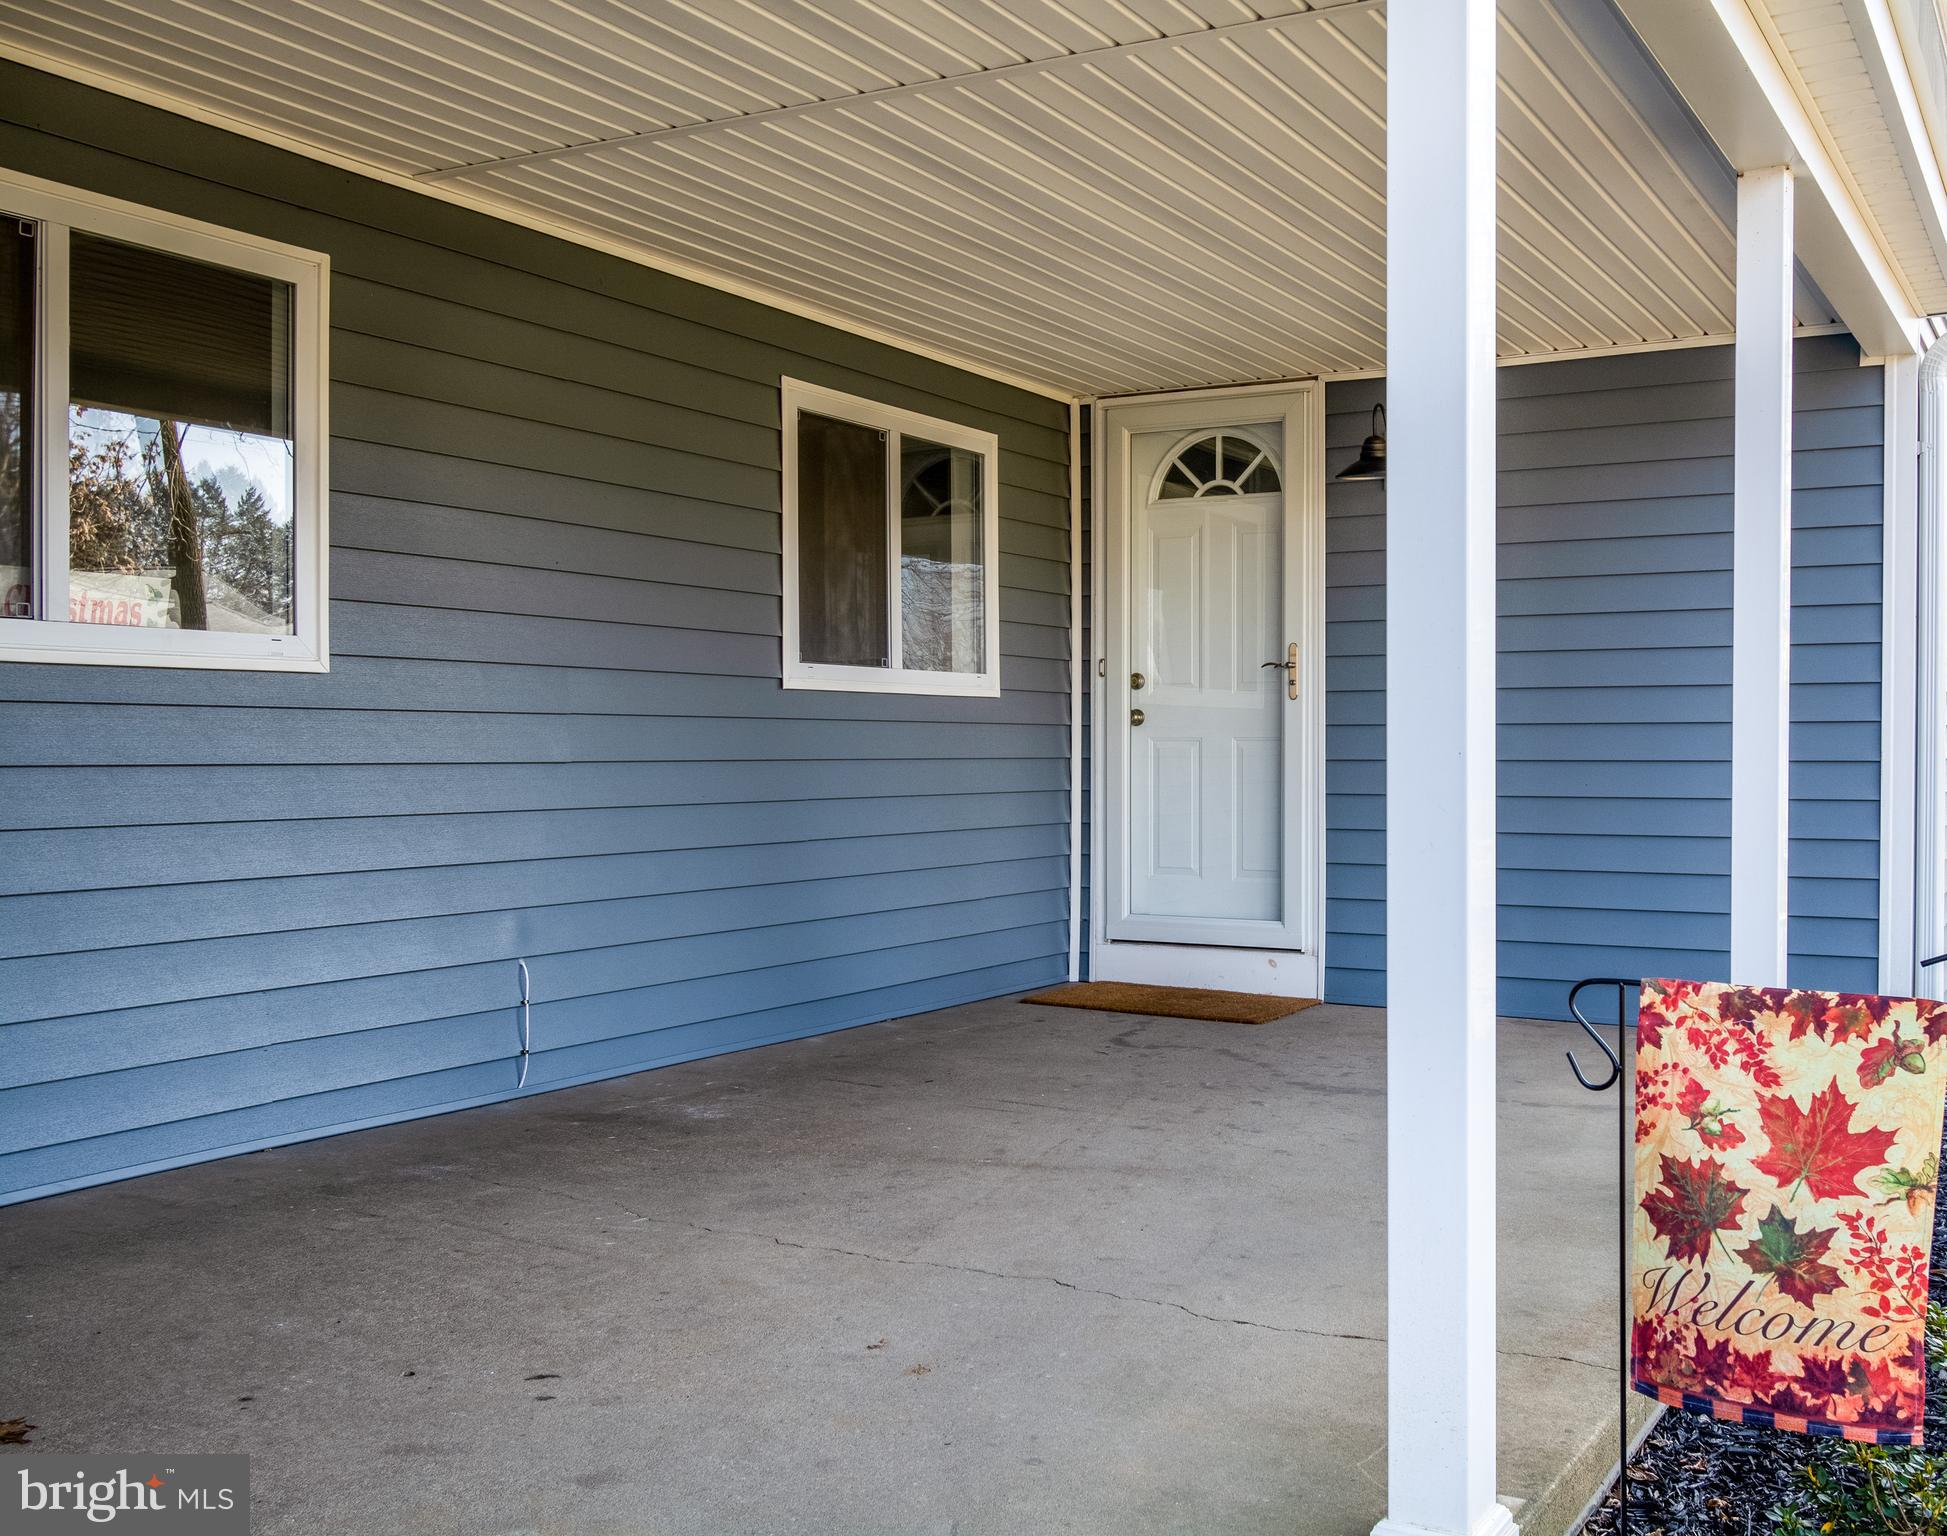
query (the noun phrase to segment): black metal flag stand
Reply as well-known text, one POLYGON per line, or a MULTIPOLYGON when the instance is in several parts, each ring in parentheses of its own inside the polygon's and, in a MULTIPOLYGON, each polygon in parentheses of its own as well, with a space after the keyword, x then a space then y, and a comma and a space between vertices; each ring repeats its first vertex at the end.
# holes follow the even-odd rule
MULTIPOLYGON (((1593 1093, 1618 1088, 1618 1141, 1621 1345, 1618 1499, 1617 1536, 1627 1536, 1629 1507, 1629 1410, 1631 1405, 1630 1344, 1633 1318, 1630 1276, 1634 1213, 1631 1198, 1634 1111, 1629 1092, 1627 993, 1642 986, 1641 979, 1587 978, 1572 986, 1567 1003, 1574 1020, 1600 1049, 1607 1061, 1608 1075, 1593 1081, 1584 1071, 1572 1050, 1566 1054, 1577 1081, 1593 1093), (1613 1048, 1579 1006, 1578 998, 1587 989, 1602 987, 1615 988, 1617 1044, 1613 1048)), ((1919 961, 1921 969, 1947 962, 1947 953, 1919 961)))
POLYGON ((1594 1081, 1585 1073, 1573 1051, 1565 1053, 1580 1086, 1594 1092, 1618 1089, 1619 1246, 1621 1367, 1619 1375, 1619 1453, 1617 1536, 1627 1536, 1629 1507, 1630 1412, 1632 1393, 1630 1374, 1631 1299, 1630 1268, 1633 1233, 1633 1211, 1630 1198, 1632 1178, 1633 1127, 1626 1060, 1628 1056, 1627 991, 1641 986, 1640 979, 1590 978, 1578 982, 1570 991, 1568 1005, 1573 1018, 1607 1058, 1608 1074, 1594 1081), (1585 990, 1598 987, 1615 988, 1617 1045, 1613 1048, 1581 1009, 1577 1000, 1585 990))

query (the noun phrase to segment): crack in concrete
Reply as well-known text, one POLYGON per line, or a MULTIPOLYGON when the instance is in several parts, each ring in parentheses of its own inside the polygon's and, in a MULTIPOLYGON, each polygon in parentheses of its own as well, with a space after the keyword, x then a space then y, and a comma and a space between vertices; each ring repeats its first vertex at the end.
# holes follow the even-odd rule
POLYGON ((1616 1369, 1614 1365, 1590 1361, 1570 1356, 1510 1349, 1499 1349, 1497 1353, 1513 1357, 1532 1359, 1547 1362, 1568 1363, 1607 1373, 1614 1373, 1616 1369))
MULTIPOLYGON (((770 1242, 777 1247, 853 1258, 883 1264, 934 1269, 1011 1281, 1047 1284, 1069 1291, 1130 1303, 1175 1310, 1201 1321, 1278 1333, 1356 1342, 1386 1343, 1384 1336, 1299 1327, 1201 1312, 1180 1302, 1115 1292, 1104 1288, 1083 1285, 1051 1275, 999 1271, 975 1265, 886 1255, 822 1244, 800 1242, 748 1229, 726 1228, 642 1212, 613 1197, 590 1197, 572 1191, 519 1185, 468 1172, 470 1178, 494 1188, 515 1190, 620 1210, 636 1221, 674 1226, 707 1234, 770 1242)), ((1615 1367, 1566 1355, 1513 1349, 1498 1349, 1498 1354, 1547 1362, 1571 1364, 1607 1373, 1615 1367)))
MULTIPOLYGON (((609 1205, 628 1214, 634 1222, 647 1222, 712 1235, 769 1243, 777 1247, 905 1267, 918 1267, 1018 1282, 1047 1284, 1079 1294, 1179 1311, 1197 1320, 1276 1333, 1355 1342, 1386 1344, 1386 1337, 1267 1323, 1259 1320, 1200 1312, 1180 1302, 1116 1292, 1104 1288, 1087 1286, 1050 1275, 1000 1271, 974 1265, 885 1255, 830 1245, 800 1242, 753 1230, 715 1227, 691 1221, 639 1212, 619 1201, 593 1199, 566 1191, 542 1189, 469 1175, 479 1182, 492 1187, 552 1196, 591 1205, 609 1205)), ((1570 1356, 1511 1349, 1498 1349, 1497 1355, 1573 1365, 1605 1373, 1614 1372, 1614 1366, 1570 1356)), ((575 1256, 590 1257, 584 1249, 529 1237, 516 1237, 517 1242, 575 1256)), ((448 1223, 489 1236, 510 1237, 504 1230, 481 1227, 446 1216, 448 1223)))
POLYGON ((697 1230, 769 1241, 780 1247, 851 1257, 879 1263, 936 1269, 1013 1281, 1050 1284, 1061 1289, 1131 1303, 1176 1310, 1198 1320, 1279 1333, 1361 1342, 1381 1343, 1385 1340, 1366 1335, 1275 1324, 1247 1318, 1229 1317, 1201 1312, 1180 1302, 1126 1294, 1072 1282, 1056 1276, 998 1271, 978 1266, 941 1261, 894 1257, 824 1245, 796 1242, 768 1234, 698 1226, 697 1230))
POLYGON ((580 1194, 571 1190, 530 1186, 493 1178, 468 1170, 456 1170, 464 1176, 488 1187, 567 1200, 581 1204, 612 1207, 623 1212, 638 1221, 669 1222, 671 1218, 657 1217, 637 1210, 612 1196, 596 1198, 580 1194))
POLYGON ((897 1266, 926 1268, 1020 1282, 1049 1284, 1068 1291, 1130 1303, 1175 1310, 1202 1321, 1279 1333, 1357 1342, 1384 1343, 1383 1337, 1275 1324, 1252 1319, 1204 1313, 1179 1302, 1125 1294, 1062 1279, 1056 1276, 998 1271, 974 1265, 884 1255, 830 1245, 806 1243, 746 1229, 725 1228, 641 1212, 611 1197, 595 1198, 569 1191, 514 1184, 470 1172, 467 1176, 490 1187, 560 1198, 584 1204, 606 1205, 625 1212, 636 1221, 667 1225, 708 1234, 769 1242, 778 1247, 853 1258, 897 1266))
POLYGON ((1388 1492, 1387 1479, 1373 1475, 1372 1463, 1387 1454, 1387 1445, 1382 1441, 1380 1445, 1355 1464, 1355 1469, 1363 1480, 1383 1497, 1388 1492))

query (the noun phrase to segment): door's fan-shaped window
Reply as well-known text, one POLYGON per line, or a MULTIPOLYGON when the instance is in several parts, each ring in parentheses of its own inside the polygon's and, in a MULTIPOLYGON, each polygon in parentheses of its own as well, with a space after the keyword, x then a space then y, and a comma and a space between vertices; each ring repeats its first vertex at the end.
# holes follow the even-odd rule
POLYGON ((1160 479, 1155 499, 1183 499, 1228 495, 1270 494, 1281 490, 1281 480, 1274 456, 1253 437, 1235 432, 1217 432, 1191 440, 1173 454, 1160 479))

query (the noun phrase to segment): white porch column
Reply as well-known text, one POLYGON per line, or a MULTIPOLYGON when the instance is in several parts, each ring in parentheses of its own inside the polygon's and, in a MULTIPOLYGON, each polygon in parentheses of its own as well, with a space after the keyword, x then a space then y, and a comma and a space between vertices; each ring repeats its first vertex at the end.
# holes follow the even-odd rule
MULTIPOLYGON (((1916 700, 1915 878, 1916 882, 1915 959, 1928 959, 1947 948, 1947 824, 1947 697, 1947 511, 1947 344, 1935 341, 1919 365, 1918 408, 1919 466, 1916 492, 1918 612, 1916 700)), ((1939 984, 1939 970, 1916 968, 1914 988, 1924 996, 1939 984)))
POLYGON ((1878 989, 1886 994, 1924 993, 1934 982, 1916 964, 1938 951, 1916 949, 1917 860, 1921 838, 1918 814, 1918 716, 1920 553, 1918 517, 1920 359, 1911 355, 1889 358, 1884 365, 1883 454, 1879 964, 1878 989))
POLYGON ((1378 1536, 1494 1536, 1514 1528, 1495 1496, 1495 986, 1495 531, 1496 501, 1495 0, 1393 0, 1389 10, 1387 166, 1388 274, 1387 706, 1388 1512, 1378 1536))
POLYGON ((1788 166, 1742 172, 1737 187, 1734 475, 1731 869, 1729 981, 1770 987, 1786 985, 1792 380, 1793 182, 1788 166))

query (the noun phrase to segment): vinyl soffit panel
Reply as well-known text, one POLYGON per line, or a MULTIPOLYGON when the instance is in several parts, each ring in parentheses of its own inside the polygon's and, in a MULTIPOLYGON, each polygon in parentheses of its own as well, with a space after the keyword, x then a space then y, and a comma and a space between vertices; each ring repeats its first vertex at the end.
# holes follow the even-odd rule
MULTIPOLYGON (((704 5, 698 0, 499 0, 459 9, 424 0, 200 0, 0 0, 0 43, 397 176, 431 175, 492 209, 723 278, 762 294, 989 369, 1089 395, 1379 369, 1384 355, 1384 9, 1365 0, 1308 8, 1293 0, 773 0, 704 5)), ((1603 0, 1505 0, 1502 19, 1500 348, 1504 356, 1541 356, 1730 334, 1732 181, 1603 0)), ((1802 283, 1799 320, 1829 324, 1830 310, 1802 283)))

